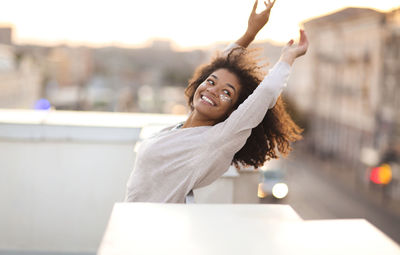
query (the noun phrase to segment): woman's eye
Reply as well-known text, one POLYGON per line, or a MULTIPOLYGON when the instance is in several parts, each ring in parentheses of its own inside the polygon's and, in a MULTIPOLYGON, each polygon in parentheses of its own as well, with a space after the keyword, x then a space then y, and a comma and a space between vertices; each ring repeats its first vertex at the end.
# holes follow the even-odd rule
POLYGON ((229 96, 231 95, 229 91, 228 90, 224 90, 224 93, 229 96))
POLYGON ((212 85, 214 85, 215 84, 213 80, 208 80, 206 81, 212 85))

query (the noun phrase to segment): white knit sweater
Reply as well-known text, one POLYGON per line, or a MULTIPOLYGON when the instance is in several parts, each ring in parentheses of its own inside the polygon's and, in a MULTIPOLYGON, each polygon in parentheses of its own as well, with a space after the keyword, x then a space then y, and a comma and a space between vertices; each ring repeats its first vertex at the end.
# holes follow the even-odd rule
POLYGON ((278 62, 255 90, 225 121, 212 126, 205 126, 177 129, 172 129, 175 125, 164 129, 155 135, 142 142, 136 156, 133 170, 128 180, 125 201, 130 202, 155 202, 184 203, 186 195, 193 189, 199 188, 210 184, 224 174, 228 169, 236 152, 241 149, 250 135, 252 129, 261 122, 269 108, 273 107, 287 80, 291 69, 289 64, 285 62, 278 62))

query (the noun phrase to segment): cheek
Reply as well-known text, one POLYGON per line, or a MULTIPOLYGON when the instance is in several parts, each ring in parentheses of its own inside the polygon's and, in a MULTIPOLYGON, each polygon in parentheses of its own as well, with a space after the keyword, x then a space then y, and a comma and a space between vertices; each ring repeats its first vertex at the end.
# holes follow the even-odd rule
POLYGON ((205 82, 204 82, 200 84, 197 88, 195 92, 195 95, 199 95, 201 91, 203 91, 206 87, 206 86, 205 82))
POLYGON ((204 82, 200 84, 197 89, 204 89, 206 87, 206 83, 204 82))
POLYGON ((231 103, 232 101, 233 100, 229 97, 225 95, 221 94, 220 93, 219 99, 220 97, 220 100, 226 103, 231 103))

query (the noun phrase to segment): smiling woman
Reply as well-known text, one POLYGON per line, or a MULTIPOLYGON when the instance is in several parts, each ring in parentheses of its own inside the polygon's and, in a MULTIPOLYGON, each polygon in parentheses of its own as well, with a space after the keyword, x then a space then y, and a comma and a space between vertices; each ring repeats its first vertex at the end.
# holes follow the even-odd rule
MULTIPOLYGON (((190 82, 185 92, 188 99, 188 104, 191 110, 191 114, 183 127, 202 125, 214 125, 227 120, 227 118, 232 118, 231 113, 239 108, 245 107, 250 96, 263 80, 265 74, 262 69, 258 64, 253 52, 246 50, 242 47, 227 50, 227 55, 218 56, 210 63, 199 68, 190 82)), ((252 127, 250 135, 247 139, 245 145, 233 156, 233 163, 239 168, 239 162, 245 165, 250 165, 256 168, 262 166, 266 160, 278 157, 278 152, 286 156, 291 149, 290 142, 293 142, 301 138, 301 130, 292 120, 286 111, 283 102, 279 96, 280 88, 278 91, 267 96, 273 96, 270 104, 255 110, 264 118, 257 120, 258 124, 252 127)), ((257 119, 253 111, 248 109, 247 111, 240 114, 250 114, 252 119, 257 119)), ((231 47, 240 46, 236 44, 232 44, 231 47)), ((266 104, 268 100, 264 99, 266 104)), ((244 120, 246 117, 241 116, 244 120)))
POLYGON ((277 157, 277 151, 285 155, 290 151, 290 143, 301 138, 301 131, 286 112, 279 97, 280 93, 288 78, 291 67, 296 58, 305 54, 308 44, 304 31, 300 31, 300 42, 296 46, 292 40, 283 48, 281 58, 265 77, 252 53, 246 49, 269 19, 270 11, 275 2, 264 2, 266 8, 260 13, 256 14, 257 0, 250 15, 247 32, 209 64, 202 66, 197 70, 185 91, 191 111, 186 121, 165 129, 142 143, 137 153, 134 168, 128 180, 125 202, 168 202, 183 203, 187 194, 193 189, 205 186, 213 182, 226 172, 231 164, 239 162, 257 167, 262 165, 266 160, 277 157))

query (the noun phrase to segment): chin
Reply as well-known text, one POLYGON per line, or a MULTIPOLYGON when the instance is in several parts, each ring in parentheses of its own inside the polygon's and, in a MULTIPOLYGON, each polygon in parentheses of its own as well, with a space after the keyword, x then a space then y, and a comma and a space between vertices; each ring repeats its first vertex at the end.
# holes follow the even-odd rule
POLYGON ((203 116, 207 119, 212 120, 216 120, 220 118, 220 115, 216 114, 211 110, 213 110, 212 108, 202 104, 201 102, 196 103, 198 104, 194 104, 194 110, 203 116))

